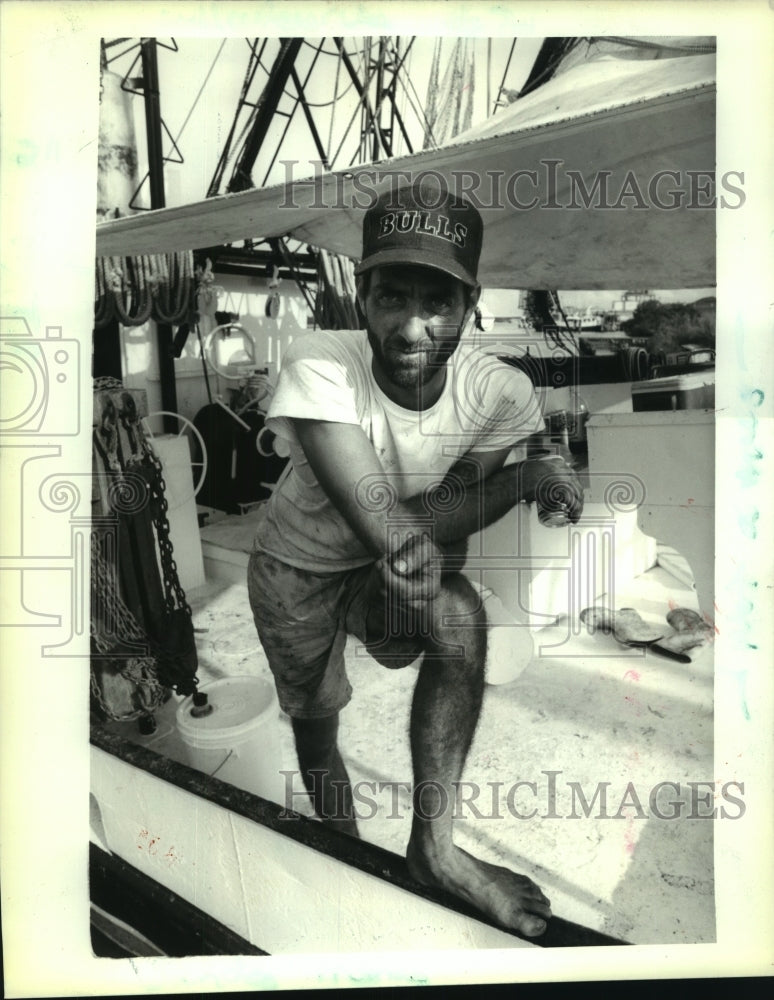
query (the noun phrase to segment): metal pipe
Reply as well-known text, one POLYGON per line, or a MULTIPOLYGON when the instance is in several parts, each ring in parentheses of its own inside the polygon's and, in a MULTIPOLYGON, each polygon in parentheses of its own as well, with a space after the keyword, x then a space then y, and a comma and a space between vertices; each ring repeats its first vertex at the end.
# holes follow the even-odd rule
MULTIPOLYGON (((141 51, 149 174, 151 209, 165 208, 162 134, 157 55, 155 38, 142 38, 141 51)), ((156 330, 162 410, 175 413, 178 409, 176 390, 172 329, 169 324, 157 323, 156 330)), ((173 417, 165 416, 163 422, 165 433, 176 433, 176 423, 173 417)))
POLYGON ((141 40, 141 53, 147 141, 148 153, 151 208, 156 209, 165 207, 160 103, 156 41, 153 37, 141 40))

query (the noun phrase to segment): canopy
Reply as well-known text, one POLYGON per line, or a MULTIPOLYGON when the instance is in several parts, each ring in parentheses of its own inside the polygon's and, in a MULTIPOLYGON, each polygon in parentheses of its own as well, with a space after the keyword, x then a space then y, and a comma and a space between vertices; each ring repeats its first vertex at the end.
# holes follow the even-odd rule
POLYGON ((312 183, 302 177, 313 173, 309 163, 288 167, 287 183, 100 223, 97 228, 97 256, 128 255, 210 247, 251 238, 287 236, 357 259, 360 252, 362 214, 371 191, 388 185, 403 172, 437 171, 452 188, 473 191, 484 219, 485 233, 479 276, 484 287, 587 289, 702 287, 715 282, 715 213, 713 209, 715 156, 715 57, 709 54, 642 61, 603 56, 572 68, 439 149, 323 174, 312 183))

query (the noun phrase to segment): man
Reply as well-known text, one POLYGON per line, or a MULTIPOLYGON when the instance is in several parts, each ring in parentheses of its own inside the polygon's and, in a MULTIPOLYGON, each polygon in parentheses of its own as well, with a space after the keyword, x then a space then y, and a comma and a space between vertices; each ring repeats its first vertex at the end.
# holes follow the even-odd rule
MULTIPOLYGON (((544 427, 533 388, 526 375, 469 346, 462 334, 471 323, 480 292, 477 275, 483 228, 479 214, 469 203, 421 182, 382 194, 364 216, 362 261, 355 271, 366 331, 315 332, 296 340, 286 353, 267 424, 290 449, 291 470, 274 492, 259 526, 249 569, 250 598, 259 634, 276 681, 280 704, 292 721, 300 768, 318 815, 332 826, 357 835, 349 778, 337 746, 338 714, 351 697, 342 654, 348 633, 357 636, 380 663, 396 669, 423 655, 411 709, 410 738, 414 772, 414 810, 407 859, 411 873, 422 883, 441 886, 471 903, 500 924, 530 937, 544 933, 550 902, 529 878, 474 858, 453 844, 451 807, 480 712, 484 682, 486 620, 478 593, 460 572, 467 537, 523 500, 533 501, 546 469, 539 461, 503 465, 515 443, 544 427)), ((551 479, 565 490, 568 516, 577 521, 582 507, 579 483, 568 468, 551 479)))

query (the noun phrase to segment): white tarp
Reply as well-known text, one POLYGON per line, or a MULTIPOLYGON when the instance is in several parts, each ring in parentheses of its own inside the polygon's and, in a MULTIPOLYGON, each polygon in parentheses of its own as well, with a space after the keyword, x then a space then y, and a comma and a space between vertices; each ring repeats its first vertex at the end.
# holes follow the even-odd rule
MULTIPOLYGON (((359 257, 363 208, 373 187, 385 187, 403 172, 438 171, 453 188, 471 190, 478 199, 486 228, 480 271, 481 283, 488 287, 588 289, 635 287, 676 288, 708 286, 715 281, 715 215, 713 174, 715 166, 715 56, 705 55, 634 61, 605 56, 574 67, 440 149, 325 174, 310 184, 311 165, 295 164, 288 183, 106 222, 97 226, 97 255, 127 255, 209 247, 245 239, 287 235, 354 258, 359 257)), ((731 188, 725 193, 732 205, 740 200, 731 188)))

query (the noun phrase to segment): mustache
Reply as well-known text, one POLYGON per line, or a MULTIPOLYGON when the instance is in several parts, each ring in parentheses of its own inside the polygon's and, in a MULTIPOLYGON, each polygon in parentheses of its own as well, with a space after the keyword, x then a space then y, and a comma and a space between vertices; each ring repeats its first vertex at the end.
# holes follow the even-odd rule
POLYGON ((450 345, 446 339, 430 340, 424 341, 420 343, 409 343, 401 337, 395 337, 388 340, 384 346, 384 350, 390 350, 398 352, 405 355, 422 354, 441 352, 450 348, 450 345))
POLYGON ((438 349, 435 344, 415 346, 407 345, 397 342, 393 342, 389 344, 387 349, 398 352, 405 355, 426 354, 434 352, 438 349))

